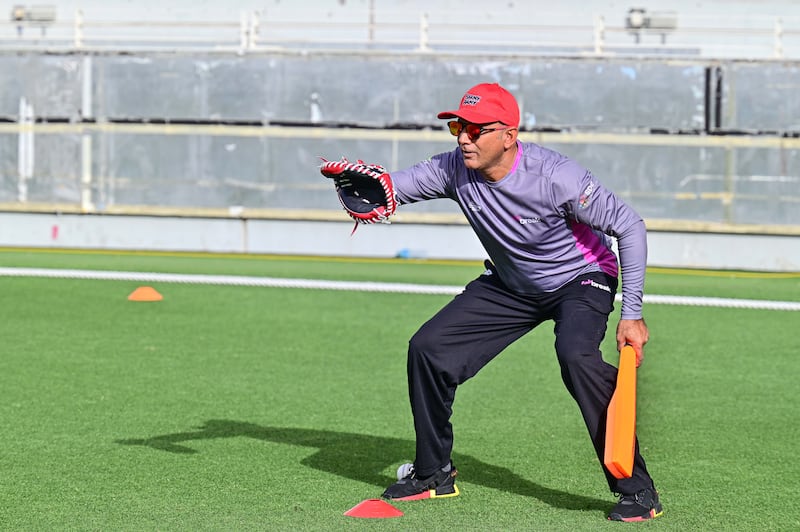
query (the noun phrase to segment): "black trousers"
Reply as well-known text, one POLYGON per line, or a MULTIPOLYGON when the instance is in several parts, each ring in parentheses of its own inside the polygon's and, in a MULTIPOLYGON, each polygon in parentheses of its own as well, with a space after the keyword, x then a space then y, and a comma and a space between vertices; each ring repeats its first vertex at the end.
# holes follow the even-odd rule
POLYGON ((450 419, 457 386, 473 376, 505 348, 544 321, 555 320, 555 346, 563 382, 579 407, 612 492, 628 494, 654 486, 636 442, 634 467, 632 478, 617 480, 602 466, 605 440, 606 411, 615 386, 617 369, 603 360, 599 346, 606 333, 608 317, 612 310, 618 281, 600 272, 583 275, 555 292, 525 297, 508 291, 489 263, 487 273, 468 284, 464 290, 420 328, 410 340, 407 367, 410 399, 416 434, 416 452, 415 467, 420 477, 428 476, 449 462, 453 444, 453 432, 450 419))

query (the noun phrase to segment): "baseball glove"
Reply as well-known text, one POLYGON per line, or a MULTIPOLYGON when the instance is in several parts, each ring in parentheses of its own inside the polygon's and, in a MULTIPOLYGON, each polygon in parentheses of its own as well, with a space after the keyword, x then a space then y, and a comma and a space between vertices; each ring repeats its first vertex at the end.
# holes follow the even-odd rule
POLYGON ((321 173, 326 177, 333 179, 340 202, 347 214, 359 224, 388 223, 388 218, 395 212, 397 205, 394 188, 390 175, 382 166, 367 164, 360 160, 353 164, 343 157, 340 161, 328 161, 324 159, 320 169, 321 173))

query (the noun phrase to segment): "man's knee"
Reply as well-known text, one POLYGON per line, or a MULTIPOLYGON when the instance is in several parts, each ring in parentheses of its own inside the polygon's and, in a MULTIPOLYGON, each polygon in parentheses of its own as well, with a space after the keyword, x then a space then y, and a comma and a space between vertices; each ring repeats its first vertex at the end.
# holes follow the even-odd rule
POLYGON ((555 348, 560 365, 571 365, 585 363, 593 363, 601 354, 599 347, 599 342, 594 338, 576 335, 566 335, 557 337, 555 348))
POLYGON ((409 340, 409 357, 421 358, 426 357, 430 354, 436 352, 438 344, 438 339, 439 335, 432 332, 429 327, 422 326, 409 340))

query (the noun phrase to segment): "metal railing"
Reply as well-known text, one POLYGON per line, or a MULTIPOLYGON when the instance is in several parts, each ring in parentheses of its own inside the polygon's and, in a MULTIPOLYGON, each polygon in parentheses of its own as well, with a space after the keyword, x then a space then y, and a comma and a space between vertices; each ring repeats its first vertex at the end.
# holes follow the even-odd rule
MULTIPOLYGON (((0 201, 1 211, 171 215, 181 216, 322 219, 341 219, 340 208, 329 210, 311 204, 313 192, 329 192, 330 185, 322 181, 312 164, 302 158, 291 162, 292 168, 302 168, 292 180, 268 181, 232 180, 230 176, 154 175, 145 178, 115 174, 98 174, 97 157, 113 157, 103 154, 116 136, 169 139, 180 138, 192 143, 200 139, 224 138, 228 143, 249 138, 288 141, 286 145, 304 141, 370 142, 397 145, 406 143, 449 144, 453 138, 447 131, 309 127, 172 124, 67 123, 55 124, 22 122, 0 124, 0 139, 6 135, 17 135, 31 151, 20 153, 18 176, 4 175, 0 181, 4 190, 18 189, 16 201, 0 201), (33 171, 32 152, 35 138, 65 139, 67 150, 77 138, 79 159, 71 169, 59 168, 63 175, 47 175, 48 169, 33 171), (215 206, 194 204, 186 197, 177 204, 130 204, 116 198, 125 194, 127 188, 146 188, 156 192, 178 186, 213 190, 215 206), (307 203, 292 211, 288 205, 278 204, 257 208, 250 206, 233 208, 225 204, 225 191, 243 187, 250 193, 302 193, 307 203), (71 202, 64 202, 58 188, 69 188, 77 193, 71 202), (39 200, 28 196, 29 183, 36 181, 39 200), (42 193, 47 183, 53 188, 44 201, 42 193)), ((687 205, 715 205, 723 207, 718 220, 683 218, 648 218, 648 225, 663 230, 766 234, 800 235, 800 225, 749 218, 747 223, 737 220, 731 209, 741 202, 775 206, 776 202, 790 207, 800 204, 800 178, 792 175, 738 175, 735 166, 727 166, 718 174, 684 174, 659 189, 637 188, 619 191, 625 199, 651 206, 660 202, 687 205), (761 184, 782 184, 783 193, 767 192, 761 184)), ((782 137, 653 135, 629 133, 565 132, 522 132, 519 139, 545 145, 610 146, 616 149, 657 147, 667 149, 723 150, 733 155, 737 150, 760 149, 783 153, 788 157, 800 151, 800 139, 782 137)), ((446 212, 412 213, 401 216, 400 221, 431 223, 465 223, 461 215, 446 212)), ((390 168, 400 167, 402 160, 383 161, 390 168)), ((259 167, 258 161, 242 160, 252 168, 259 167)))
POLYGON ((557 18, 534 24, 519 23, 495 17, 491 22, 463 23, 452 21, 451 13, 410 13, 380 12, 380 17, 372 10, 350 11, 346 20, 284 9, 279 11, 245 11, 238 14, 232 13, 218 20, 116 20, 88 18, 79 10, 66 19, 57 18, 54 12, 12 13, 11 20, 0 27, 0 49, 43 49, 72 51, 177 50, 195 49, 241 53, 295 49, 393 50, 417 53, 448 53, 452 52, 618 56, 623 55, 657 55, 757 59, 800 59, 800 15, 779 17, 720 17, 713 19, 662 13, 657 22, 628 15, 612 21, 606 16, 588 14, 557 18))

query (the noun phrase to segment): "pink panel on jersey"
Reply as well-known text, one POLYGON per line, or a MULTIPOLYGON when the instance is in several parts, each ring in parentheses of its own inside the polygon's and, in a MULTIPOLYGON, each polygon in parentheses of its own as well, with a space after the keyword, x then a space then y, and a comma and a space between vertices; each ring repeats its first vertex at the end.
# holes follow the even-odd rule
POLYGON ((521 141, 517 140, 517 153, 512 167, 509 174, 513 174, 517 169, 523 154, 523 146, 521 141))
POLYGON ((618 274, 617 260, 615 255, 607 248, 599 237, 592 230, 589 226, 574 221, 572 225, 572 230, 578 250, 582 253, 586 261, 592 263, 598 263, 603 271, 607 274, 616 278, 618 274))

